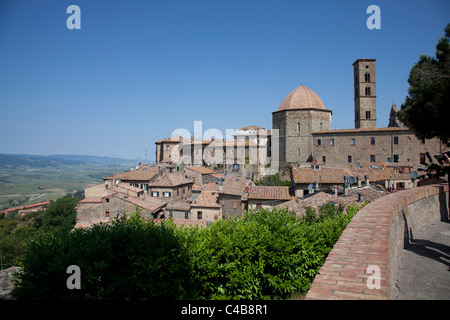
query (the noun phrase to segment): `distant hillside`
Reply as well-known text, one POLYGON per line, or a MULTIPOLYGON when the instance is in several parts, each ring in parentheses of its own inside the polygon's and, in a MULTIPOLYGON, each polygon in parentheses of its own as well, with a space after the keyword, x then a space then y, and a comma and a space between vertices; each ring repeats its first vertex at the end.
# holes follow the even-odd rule
POLYGON ((115 158, 95 156, 73 155, 52 155, 46 156, 38 155, 16 154, 0 154, 0 166, 17 167, 22 165, 31 167, 32 168, 40 168, 51 167, 61 165, 71 165, 94 164, 114 165, 131 166, 136 165, 136 161, 128 159, 115 158))
POLYGON ((52 155, 48 156, 19 154, 0 154, 0 209, 2 209, 39 202, 55 200, 67 194, 76 195, 82 195, 86 186, 90 184, 102 182, 102 178, 118 172, 122 172, 137 165, 137 161, 126 159, 93 156, 73 155, 52 155))

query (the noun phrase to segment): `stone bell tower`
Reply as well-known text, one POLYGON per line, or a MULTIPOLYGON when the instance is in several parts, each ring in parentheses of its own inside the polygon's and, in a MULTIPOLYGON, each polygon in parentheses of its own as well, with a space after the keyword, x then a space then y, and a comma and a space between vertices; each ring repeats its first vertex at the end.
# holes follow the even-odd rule
POLYGON ((353 64, 354 70, 354 90, 355 112, 355 128, 376 128, 376 89, 375 66, 375 59, 368 59, 364 58, 356 60, 353 64))

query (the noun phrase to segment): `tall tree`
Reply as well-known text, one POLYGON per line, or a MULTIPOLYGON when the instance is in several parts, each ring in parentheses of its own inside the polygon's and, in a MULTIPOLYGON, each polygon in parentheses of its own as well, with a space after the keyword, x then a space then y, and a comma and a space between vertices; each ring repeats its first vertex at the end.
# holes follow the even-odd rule
POLYGON ((431 138, 438 137, 445 143, 449 143, 450 133, 450 45, 449 41, 450 33, 450 23, 445 27, 445 36, 440 39, 436 47, 436 58, 424 55, 421 55, 418 63, 414 65, 410 72, 408 82, 410 86, 408 91, 409 95, 402 106, 398 116, 400 120, 420 138, 431 138))
MULTIPOLYGON (((398 116, 401 121, 414 132, 417 137, 422 138, 433 138, 437 137, 449 147, 450 133, 450 41, 450 22, 445 29, 445 36, 441 37, 436 47, 436 58, 424 55, 421 55, 418 63, 414 65, 410 72, 408 82, 410 86, 408 91, 409 95, 402 106, 398 116)), ((442 176, 447 175, 450 184, 450 168, 448 164, 448 159, 449 153, 441 155, 435 155, 438 164, 434 162, 429 153, 427 153, 428 162, 423 163, 427 168, 428 176, 442 176)))

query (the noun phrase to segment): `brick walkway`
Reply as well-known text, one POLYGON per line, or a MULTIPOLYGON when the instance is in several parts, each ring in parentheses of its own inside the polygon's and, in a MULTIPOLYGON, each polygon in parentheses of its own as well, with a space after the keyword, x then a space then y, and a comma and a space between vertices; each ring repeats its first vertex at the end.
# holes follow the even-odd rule
POLYGON ((395 299, 404 300, 418 299, 425 300, 450 300, 450 222, 435 221, 422 228, 413 235, 413 240, 402 253, 402 261, 399 270, 397 285, 397 291, 395 299))

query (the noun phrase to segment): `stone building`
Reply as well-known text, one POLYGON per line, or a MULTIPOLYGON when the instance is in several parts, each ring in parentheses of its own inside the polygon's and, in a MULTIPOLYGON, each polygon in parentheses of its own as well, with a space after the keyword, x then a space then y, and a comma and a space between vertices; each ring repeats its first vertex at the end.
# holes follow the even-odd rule
POLYGON ((276 206, 291 200, 294 198, 290 194, 290 187, 280 186, 251 186, 248 195, 247 199, 248 203, 246 209, 246 210, 251 208, 260 209, 270 209, 276 206))
POLYGON ((166 202, 171 201, 175 201, 188 199, 191 195, 191 191, 193 183, 193 181, 185 178, 179 173, 166 173, 161 175, 149 185, 149 195, 152 197, 159 198, 166 202))
POLYGON ((300 86, 292 91, 282 102, 278 110, 272 113, 272 128, 279 130, 279 160, 280 164, 285 165, 291 163, 305 163, 312 162, 312 156, 313 152, 312 147, 312 132, 327 130, 331 129, 331 125, 332 111, 326 108, 318 95, 310 89, 304 86, 300 86))
POLYGON ((191 220, 204 220, 209 222, 213 222, 217 221, 222 218, 219 201, 219 193, 216 191, 208 191, 204 190, 197 199, 192 202, 191 207, 191 220))

